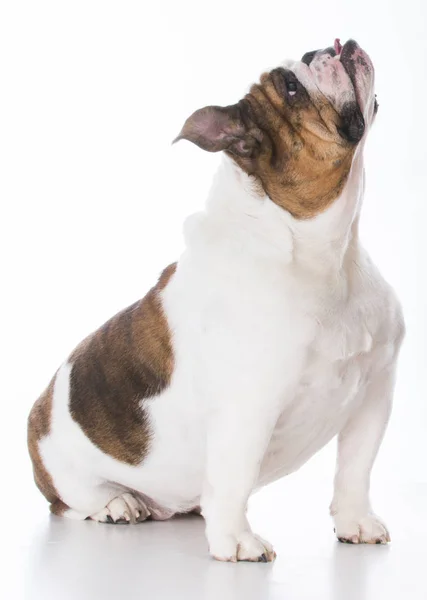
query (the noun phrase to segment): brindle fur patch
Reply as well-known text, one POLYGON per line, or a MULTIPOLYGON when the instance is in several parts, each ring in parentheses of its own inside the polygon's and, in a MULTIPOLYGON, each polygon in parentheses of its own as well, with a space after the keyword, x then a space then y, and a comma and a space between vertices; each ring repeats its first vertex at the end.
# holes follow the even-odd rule
POLYGON ((262 76, 260 84, 253 85, 249 93, 239 104, 248 121, 252 122, 263 133, 261 147, 257 155, 250 158, 231 155, 245 172, 258 178, 265 192, 274 202, 288 211, 295 217, 301 219, 310 218, 323 211, 340 195, 350 170, 355 147, 338 133, 343 120, 328 102, 313 102, 304 88, 298 83, 297 93, 292 96, 286 93, 286 87, 289 81, 297 82, 295 76, 285 69, 276 69, 262 76))
POLYGON ((174 360, 170 332, 162 307, 159 293, 167 284, 177 268, 175 263, 164 270, 156 286, 152 288, 144 298, 116 315, 80 344, 69 359, 72 366, 70 382, 70 412, 72 417, 81 427, 90 440, 105 453, 120 461, 133 465, 139 464, 147 454, 150 443, 150 425, 147 413, 141 407, 141 401, 159 394, 169 385, 174 367, 174 360))
POLYGON ((53 390, 55 377, 53 379, 46 390, 35 403, 29 415, 27 437, 29 451, 32 461, 34 478, 36 485, 49 502, 54 503, 58 501, 59 497, 54 485, 51 477, 44 465, 39 450, 39 441, 50 433, 50 428, 53 390))
POLYGON ((252 86, 248 94, 238 104, 225 107, 206 107, 195 112, 186 122, 177 140, 186 139, 209 151, 225 151, 248 174, 254 177, 258 187, 277 204, 299 219, 307 219, 324 211, 341 193, 348 177, 356 145, 363 133, 364 122, 357 105, 340 115, 328 100, 319 94, 312 98, 291 70, 280 67, 262 75, 259 83, 252 86))

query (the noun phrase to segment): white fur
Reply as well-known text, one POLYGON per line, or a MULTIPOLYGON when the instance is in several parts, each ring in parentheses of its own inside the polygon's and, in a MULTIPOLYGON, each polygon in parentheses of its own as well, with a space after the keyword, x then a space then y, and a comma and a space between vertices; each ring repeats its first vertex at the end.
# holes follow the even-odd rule
POLYGON ((126 488, 142 492, 172 514, 202 504, 211 554, 222 560, 256 559, 263 554, 273 557, 271 545, 252 534, 245 513, 248 497, 255 489, 297 469, 335 436, 339 435, 337 473, 332 508, 338 536, 355 541, 387 541, 388 532, 372 512, 369 499, 369 474, 389 417, 396 359, 403 332, 403 320, 396 296, 380 275, 359 242, 357 226, 364 185, 361 142, 342 196, 324 213, 309 221, 297 221, 266 197, 260 198, 248 177, 225 157, 215 181, 205 210, 189 218, 185 225, 186 248, 175 274, 163 292, 163 304, 173 338, 176 366, 170 387, 159 396, 143 403, 149 413, 154 436, 150 453, 140 466, 132 467, 107 456, 92 444, 73 420, 68 411, 70 364, 61 366, 55 381, 51 433, 41 443, 42 457, 60 495, 72 509, 70 516, 84 518, 99 512, 105 518, 104 508, 126 488))

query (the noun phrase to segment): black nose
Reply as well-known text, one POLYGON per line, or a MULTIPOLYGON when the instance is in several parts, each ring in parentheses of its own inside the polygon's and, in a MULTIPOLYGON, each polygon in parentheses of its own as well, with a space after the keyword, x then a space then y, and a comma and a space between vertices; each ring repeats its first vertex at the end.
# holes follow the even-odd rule
POLYGON ((304 63, 308 66, 309 66, 313 59, 315 55, 319 50, 315 50, 317 51, 311 51, 304 54, 301 60, 304 63))
POLYGON ((318 52, 322 52, 323 55, 323 53, 328 54, 331 56, 336 56, 336 53, 334 48, 333 47, 329 47, 323 50, 319 49, 320 50, 311 51, 304 54, 301 60, 304 64, 305 63, 308 67, 312 61, 314 57, 318 52))

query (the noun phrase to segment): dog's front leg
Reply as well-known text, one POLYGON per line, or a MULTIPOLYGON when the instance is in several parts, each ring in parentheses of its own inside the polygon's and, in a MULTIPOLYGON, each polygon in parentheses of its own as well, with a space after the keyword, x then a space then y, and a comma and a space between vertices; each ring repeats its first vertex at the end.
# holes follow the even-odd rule
POLYGON ((340 541, 348 543, 385 543, 390 541, 388 530, 379 517, 372 511, 369 494, 371 470, 383 437, 391 412, 394 383, 394 369, 384 371, 373 380, 368 387, 366 395, 356 414, 350 419, 339 435, 337 465, 334 488, 334 496, 331 506, 331 514, 334 520, 336 535, 340 541))
POLYGON ((243 404, 234 399, 221 403, 221 408, 211 417, 208 430, 205 484, 201 502, 203 515, 206 521, 206 531, 210 552, 217 560, 230 561, 245 560, 249 561, 266 562, 273 560, 275 556, 272 546, 257 535, 253 534, 246 518, 246 508, 248 499, 257 479, 261 462, 271 437, 277 418, 278 407, 248 396, 243 404))

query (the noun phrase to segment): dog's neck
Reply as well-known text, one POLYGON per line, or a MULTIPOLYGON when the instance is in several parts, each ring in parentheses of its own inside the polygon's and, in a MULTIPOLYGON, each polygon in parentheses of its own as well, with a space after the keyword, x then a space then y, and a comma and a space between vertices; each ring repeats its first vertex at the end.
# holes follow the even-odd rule
POLYGON ((355 158, 347 183, 341 195, 326 211, 311 219, 297 220, 262 193, 256 181, 245 173, 229 157, 224 156, 212 186, 205 212, 190 218, 185 230, 188 246, 197 244, 211 245, 215 251, 228 253, 232 256, 244 254, 255 259, 267 259, 287 265, 294 264, 311 270, 334 272, 341 269, 349 254, 355 251, 358 245, 357 222, 364 190, 364 175, 361 152, 355 158))

